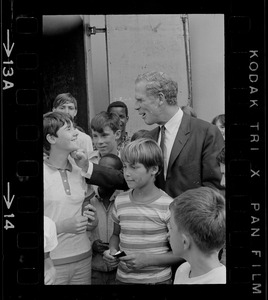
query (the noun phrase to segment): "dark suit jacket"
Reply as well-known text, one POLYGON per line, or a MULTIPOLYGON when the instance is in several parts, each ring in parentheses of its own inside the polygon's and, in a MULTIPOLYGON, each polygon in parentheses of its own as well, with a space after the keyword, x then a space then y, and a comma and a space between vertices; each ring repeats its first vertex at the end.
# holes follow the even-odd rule
POLYGON ((93 164, 93 169, 92 174, 90 179, 86 179, 87 184, 91 184, 104 187, 110 189, 112 188, 120 190, 128 190, 128 186, 124 178, 123 172, 114 169, 101 166, 97 164, 93 164))
MULTIPOLYGON (((220 168, 216 158, 221 149, 224 145, 224 141, 220 131, 217 127, 203 120, 191 117, 184 113, 178 132, 173 145, 169 161, 166 179, 163 187, 160 180, 159 181, 160 175, 156 177, 156 185, 166 191, 173 198, 179 195, 186 190, 203 186, 215 187, 220 190, 224 188, 220 185, 221 177, 220 168)), ((158 141, 159 131, 159 127, 157 127, 150 132, 154 140, 158 141)))

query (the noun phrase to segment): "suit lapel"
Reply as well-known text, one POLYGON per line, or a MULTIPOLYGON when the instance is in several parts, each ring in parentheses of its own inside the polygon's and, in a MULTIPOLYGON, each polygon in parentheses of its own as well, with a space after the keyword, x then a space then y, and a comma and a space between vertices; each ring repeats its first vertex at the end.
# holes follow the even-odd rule
POLYGON ((190 128, 190 116, 184 113, 182 119, 180 126, 175 139, 174 142, 171 152, 168 167, 167 174, 169 174, 170 170, 171 167, 175 160, 179 155, 185 144, 189 138, 190 128))

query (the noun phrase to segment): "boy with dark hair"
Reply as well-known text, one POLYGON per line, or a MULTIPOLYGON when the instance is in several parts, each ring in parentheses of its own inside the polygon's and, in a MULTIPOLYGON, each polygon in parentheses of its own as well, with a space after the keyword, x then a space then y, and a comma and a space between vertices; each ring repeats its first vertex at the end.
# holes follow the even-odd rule
POLYGON ((110 103, 107 109, 107 112, 111 112, 116 113, 119 115, 120 121, 121 136, 119 141, 118 144, 118 149, 119 151, 127 145, 130 141, 130 137, 129 137, 127 132, 126 131, 126 125, 129 119, 127 106, 124 102, 120 101, 115 101, 111 103, 110 103))
POLYGON ((110 266, 118 266, 116 278, 118 284, 172 284, 170 265, 181 261, 181 258, 175 256, 169 249, 169 245, 167 237, 168 229, 168 224, 170 216, 169 204, 174 200, 164 192, 155 186, 155 178, 163 166, 163 161, 162 152, 160 148, 154 140, 142 138, 129 143, 121 152, 121 158, 123 163, 124 175, 130 191, 122 193, 115 199, 114 209, 112 216, 114 223, 114 231, 109 243, 109 250, 104 251, 104 258, 110 266), (127 256, 118 258, 114 257, 118 250, 124 251, 127 256))
MULTIPOLYGON (((77 101, 74 96, 70 93, 64 93, 57 95, 53 103, 53 106, 52 111, 56 111, 68 113, 73 119, 74 121, 78 111, 77 102, 77 101)), ((81 149, 85 149, 88 156, 93 150, 92 140, 89 135, 85 133, 83 129, 82 129, 78 126, 76 126, 77 132, 77 143, 81 149)))
POLYGON ((43 145, 48 154, 44 159, 44 215, 50 218, 55 222, 58 236, 58 245, 50 253, 57 274, 55 285, 76 285, 85 284, 87 285, 91 283, 91 259, 92 255, 91 244, 86 234, 86 230, 90 225, 92 230, 97 224, 97 219, 95 215, 96 210, 92 205, 88 204, 85 211, 82 214, 82 205, 86 196, 92 191, 85 181, 82 172, 87 172, 88 166, 88 159, 81 160, 80 158, 86 156, 85 150, 80 150, 77 144, 77 132, 69 115, 62 112, 51 112, 43 115, 43 145), (72 153, 76 164, 73 164, 69 158, 72 153), (94 221, 89 224, 89 220, 94 221))
POLYGON ((91 122, 92 135, 93 139, 93 143, 96 150, 92 152, 89 156, 89 160, 94 163, 98 163, 100 157, 105 155, 109 153, 112 153, 116 155, 119 155, 117 148, 119 140, 121 135, 120 126, 120 120, 119 116, 115 113, 113 113, 102 111, 93 118, 91 122))
POLYGON ((225 242, 226 230, 225 223, 225 199, 220 193, 213 189, 208 187, 202 187, 189 190, 176 197, 170 205, 171 214, 170 223, 169 235, 171 247, 174 254, 182 257, 187 261, 178 267, 175 276, 174 284, 222 284, 226 283, 226 267, 219 262, 218 255, 219 251, 223 246, 225 242))
MULTIPOLYGON (((108 285, 115 284, 116 271, 117 267, 110 267, 103 259, 103 252, 109 248, 109 240, 112 235, 113 231, 113 222, 111 217, 114 205, 114 201, 116 197, 121 191, 113 188, 109 189, 99 186, 96 191, 96 195, 91 201, 91 203, 96 209, 99 221, 98 225, 92 233, 93 244, 92 245, 93 250, 92 267, 92 284, 108 285)), ((100 158, 99 165, 122 171, 123 165, 120 159, 116 154, 108 153, 100 158)))

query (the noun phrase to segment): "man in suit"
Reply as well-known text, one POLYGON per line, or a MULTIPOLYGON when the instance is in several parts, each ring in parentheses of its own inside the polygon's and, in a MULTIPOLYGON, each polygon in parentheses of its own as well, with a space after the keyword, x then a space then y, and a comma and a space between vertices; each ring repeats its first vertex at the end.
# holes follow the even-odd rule
POLYGON ((153 138, 161 144, 165 161, 164 172, 156 177, 156 185, 165 191, 173 198, 179 195, 186 190, 202 186, 206 186, 223 190, 221 183, 221 174, 219 165, 216 158, 221 149, 224 145, 224 140, 218 128, 210 123, 183 113, 177 100, 178 86, 168 75, 162 72, 148 72, 138 76, 135 82, 135 95, 136 101, 135 108, 146 124, 151 125, 156 124, 160 125, 150 132, 153 138), (163 134, 160 133, 160 128, 164 125, 163 134), (164 140, 160 143, 162 135, 164 140))

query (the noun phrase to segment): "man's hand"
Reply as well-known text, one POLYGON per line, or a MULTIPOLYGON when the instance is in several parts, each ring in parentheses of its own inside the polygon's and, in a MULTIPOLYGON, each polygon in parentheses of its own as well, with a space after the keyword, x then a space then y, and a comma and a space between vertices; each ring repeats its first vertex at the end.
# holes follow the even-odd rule
POLYGON ((89 163, 88 160, 87 154, 85 150, 83 149, 79 149, 72 152, 71 151, 71 156, 74 160, 78 167, 79 167, 85 172, 87 172, 89 163))

